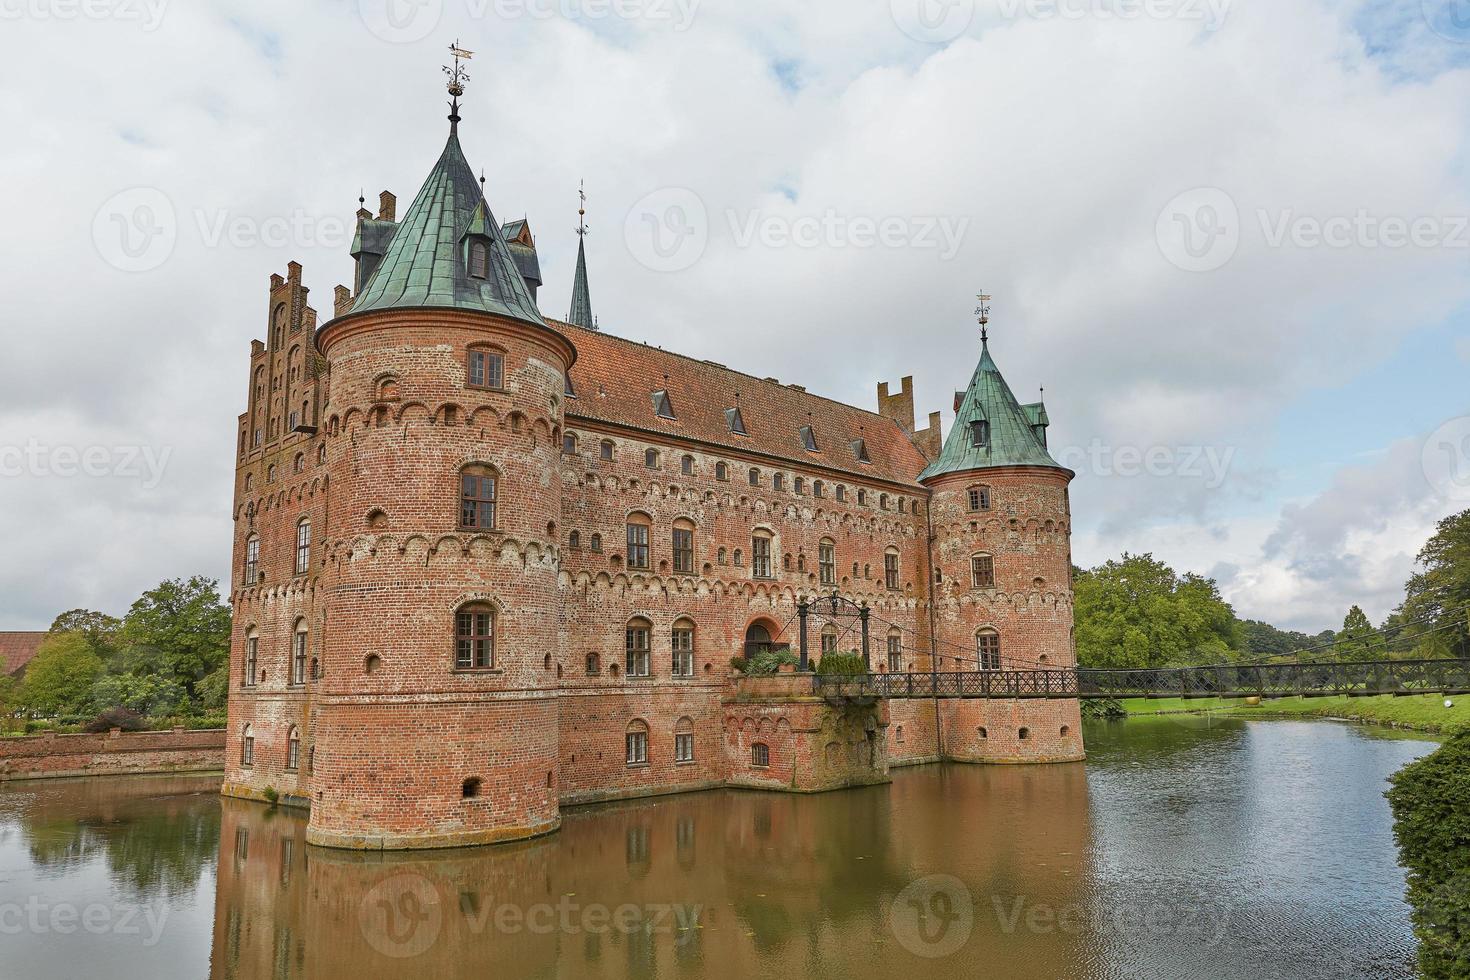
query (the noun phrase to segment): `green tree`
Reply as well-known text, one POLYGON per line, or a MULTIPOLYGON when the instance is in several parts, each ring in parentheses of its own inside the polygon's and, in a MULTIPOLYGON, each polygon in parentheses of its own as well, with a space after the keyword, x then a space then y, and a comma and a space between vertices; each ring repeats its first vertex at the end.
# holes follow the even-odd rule
POLYGON ((1345 617, 1341 631, 1337 634, 1334 652, 1337 659, 1345 661, 1362 661, 1375 659, 1377 649, 1375 633, 1372 624, 1360 606, 1354 604, 1345 617))
POLYGON ((1075 618, 1079 664, 1088 667, 1143 668, 1218 662, 1229 659, 1238 648, 1239 640, 1234 610, 1222 599, 1215 581, 1195 574, 1180 575, 1150 554, 1136 555, 1124 554, 1121 558, 1078 574, 1075 581, 1075 618))
POLYGON ((117 618, 100 612, 78 608, 59 614, 48 631, 52 633, 75 633, 84 636, 98 656, 107 661, 117 651, 118 636, 122 623, 117 618))
POLYGON ((27 666, 20 699, 25 708, 43 715, 81 712, 90 707, 92 686, 104 671, 103 663, 83 633, 55 633, 43 640, 36 654, 27 666))
POLYGON ((184 687, 177 679, 158 675, 115 674, 104 675, 94 682, 92 689, 92 706, 98 713, 119 706, 146 717, 164 717, 178 712, 185 704, 187 699, 184 687))
POLYGON ((124 648, 121 662, 125 672, 143 676, 157 675, 178 680, 192 703, 197 703, 198 689, 202 681, 228 661, 231 622, 230 609, 221 602, 217 582, 203 577, 193 577, 186 581, 180 579, 165 581, 135 601, 123 621, 121 636, 124 648))
MULTIPOLYGON (((1466 637, 1465 620, 1470 608, 1470 509, 1445 518, 1439 522, 1437 529, 1418 554, 1417 561, 1422 570, 1413 576, 1406 585, 1406 597, 1399 611, 1405 622, 1448 626, 1458 620, 1460 628, 1447 630, 1446 640, 1463 651, 1466 637)), ((1409 628, 1420 632, 1424 626, 1409 628)))
POLYGON ((21 709, 20 696, 20 684, 15 678, 8 675, 0 674, 0 733, 10 733, 15 727, 15 714, 21 709))

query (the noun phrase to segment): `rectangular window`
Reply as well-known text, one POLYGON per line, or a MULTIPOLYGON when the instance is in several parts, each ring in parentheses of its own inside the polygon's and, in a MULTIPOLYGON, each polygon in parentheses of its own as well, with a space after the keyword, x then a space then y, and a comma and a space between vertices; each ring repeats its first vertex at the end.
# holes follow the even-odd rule
POLYGON ((288 429, 294 431, 298 426, 298 414, 296 411, 292 411, 289 415, 288 429))
POLYGON ((972 583, 974 588, 993 588, 995 584, 993 558, 989 556, 974 556, 972 560, 972 583))
POLYGON ((646 677, 651 676, 650 646, 651 632, 649 628, 642 626, 629 626, 626 631, 626 675, 630 677, 646 677))
POLYGON ((247 586, 256 585, 259 579, 259 538, 252 537, 247 541, 244 571, 244 579, 247 586))
POLYGON ((890 673, 902 672, 902 642, 900 636, 888 636, 887 641, 887 651, 888 669, 890 673))
POLYGON ((247 637, 244 673, 242 680, 244 686, 256 686, 258 673, 258 648, 259 642, 258 637, 247 637))
POLYGON ((757 743, 752 746, 752 765, 756 767, 769 767, 769 746, 763 743, 757 743))
POLYGON ((626 764, 631 765, 642 765, 647 763, 647 732, 627 732, 626 737, 626 764))
POLYGON ((303 630, 295 633, 293 639, 293 649, 291 683, 297 686, 304 685, 306 676, 307 640, 307 632, 303 630))
POLYGON ((991 505, 989 487, 973 487, 968 489, 968 507, 970 511, 978 511, 989 510, 991 505))
POLYGON ((490 529, 495 527, 497 482, 493 476, 466 473, 462 477, 461 500, 461 526, 467 528, 477 528, 490 529))
POLYGON ((247 734, 242 741, 241 754, 241 762, 242 766, 249 766, 253 765, 254 746, 254 740, 252 735, 247 734))
POLYGON ((675 677, 692 677, 694 673, 693 642, 693 630, 685 628, 677 628, 672 631, 672 672, 675 677))
POLYGON ((836 585, 835 562, 835 543, 828 541, 823 541, 819 547, 819 569, 820 583, 825 586, 836 585))
POLYGON ((465 670, 494 668, 493 642, 493 615, 486 611, 466 611, 456 615, 456 668, 465 670))
POLYGON ((821 635, 820 642, 822 655, 825 656, 837 653, 838 637, 837 632, 825 632, 821 635))
POLYGON ((884 560, 885 585, 888 590, 897 590, 899 587, 899 579, 898 556, 893 554, 886 554, 884 560))
MULTIPOLYGON (((299 750, 300 748, 298 739, 293 738, 288 741, 288 748, 286 765, 286 769, 290 771, 296 771, 299 766, 299 750)), ((285 843, 292 843, 288 839, 285 843)))
POLYGON ((638 569, 648 569, 650 560, 649 547, 649 526, 644 524, 627 524, 627 564, 629 568, 638 569))
POLYGON ((310 565, 310 540, 311 534, 309 521, 301 521, 298 525, 298 531, 296 547, 295 575, 304 575, 308 573, 310 565))
POLYGON ((692 762, 694 758, 694 737, 692 733, 681 733, 675 735, 675 762, 692 762))
POLYGON ((471 350, 469 354, 468 367, 468 382, 471 386, 498 389, 503 388, 503 359, 500 354, 487 351, 471 350))
POLYGON ((1000 652, 1000 639, 997 633, 987 632, 978 635, 977 640, 978 670, 997 670, 1001 669, 1000 652))
POLYGON ((674 572, 692 574, 694 570, 693 543, 693 530, 684 528, 675 528, 673 532, 673 548, 674 572))
POLYGON ((757 578, 772 578, 771 551, 771 538, 757 536, 752 539, 751 559, 752 575, 757 578))

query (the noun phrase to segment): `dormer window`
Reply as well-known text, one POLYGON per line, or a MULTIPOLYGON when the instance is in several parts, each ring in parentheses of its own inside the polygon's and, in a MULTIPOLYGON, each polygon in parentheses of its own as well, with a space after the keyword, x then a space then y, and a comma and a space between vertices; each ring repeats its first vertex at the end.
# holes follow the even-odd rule
POLYGON ((863 463, 870 463, 871 459, 868 453, 864 439, 857 439, 851 444, 854 455, 857 461, 863 463))
POLYGON ((473 278, 488 279, 490 267, 488 243, 480 239, 470 240, 468 255, 468 274, 473 278))
POLYGON ((577 394, 572 380, 569 373, 564 373, 564 396, 570 398, 576 398, 577 394))
POLYGON ((971 441, 974 448, 987 448, 990 444, 990 423, 986 420, 980 419, 970 422, 971 441))
POLYGON ((814 453, 819 451, 815 438, 812 426, 804 426, 800 428, 800 433, 803 445, 806 451, 814 453))
POLYGON ((741 435, 748 435, 739 407, 726 410, 725 414, 730 432, 741 435))
POLYGON ((1047 448, 1047 426, 1039 424, 1032 426, 1034 436, 1043 448, 1047 448))
POLYGON ((670 397, 667 391, 660 390, 652 393, 652 402, 655 413, 658 417, 670 420, 676 419, 672 406, 670 397))

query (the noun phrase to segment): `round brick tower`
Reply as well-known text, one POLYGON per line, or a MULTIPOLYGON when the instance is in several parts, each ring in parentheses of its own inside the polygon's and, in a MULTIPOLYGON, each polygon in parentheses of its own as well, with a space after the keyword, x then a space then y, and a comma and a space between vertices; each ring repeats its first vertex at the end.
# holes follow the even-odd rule
MULTIPOLYGON (((993 685, 1006 685, 1005 671, 1058 670, 1075 667, 1071 576, 1069 484, 1074 474, 1054 461, 1046 449, 1047 416, 1043 404, 1020 405, 982 342, 982 357, 967 390, 957 397, 955 425, 936 460, 918 478, 932 493, 929 510, 935 567, 934 606, 936 649, 942 671, 995 671, 993 685)), ((941 700, 942 754, 962 762, 1058 762, 1084 759, 1078 700, 1018 699, 941 700)))
POLYGON ((571 343, 544 324, 453 131, 443 154, 401 221, 359 212, 357 293, 316 336, 330 385, 323 415, 331 495, 326 530, 324 642, 313 712, 309 841, 321 845, 376 849, 450 846, 522 838, 558 827, 556 663, 561 659, 556 554, 561 501, 556 481, 566 374, 576 355, 571 343))

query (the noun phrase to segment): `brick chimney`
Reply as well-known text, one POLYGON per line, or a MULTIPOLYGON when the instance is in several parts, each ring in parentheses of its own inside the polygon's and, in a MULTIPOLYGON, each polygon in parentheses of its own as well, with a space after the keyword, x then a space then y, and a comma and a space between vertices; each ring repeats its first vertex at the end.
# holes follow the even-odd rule
POLYGON ((380 198, 378 220, 392 222, 396 221, 396 196, 387 190, 380 192, 380 198))

